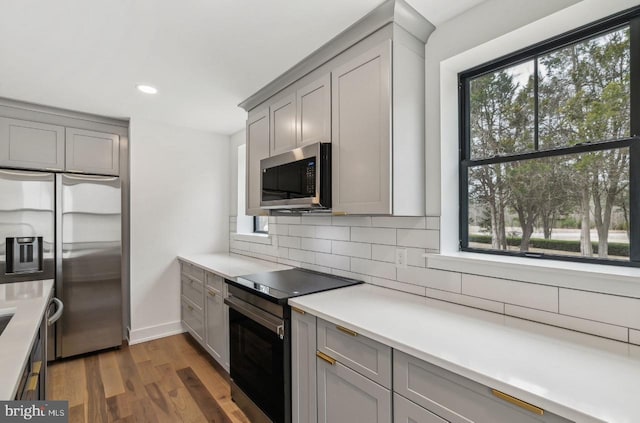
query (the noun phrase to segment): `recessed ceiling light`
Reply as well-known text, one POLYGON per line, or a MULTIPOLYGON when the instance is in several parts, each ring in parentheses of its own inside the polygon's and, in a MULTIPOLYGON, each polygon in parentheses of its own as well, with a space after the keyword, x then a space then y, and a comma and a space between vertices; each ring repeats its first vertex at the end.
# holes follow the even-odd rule
POLYGON ((155 94, 158 92, 157 88, 153 87, 154 86, 139 84, 141 85, 137 85, 137 89, 142 92, 146 94, 155 94))

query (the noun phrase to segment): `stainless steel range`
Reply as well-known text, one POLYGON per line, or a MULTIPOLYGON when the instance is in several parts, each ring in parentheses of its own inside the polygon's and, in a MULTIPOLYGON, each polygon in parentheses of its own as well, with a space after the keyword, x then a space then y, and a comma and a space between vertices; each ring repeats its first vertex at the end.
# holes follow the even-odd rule
POLYGON ((245 413, 252 423, 291 423, 291 376, 290 309, 287 305, 288 298, 354 285, 363 282, 357 280, 340 277, 303 269, 291 269, 282 271, 253 274, 237 278, 237 282, 226 280, 229 285, 229 295, 225 302, 229 307, 230 368, 232 398, 245 413))

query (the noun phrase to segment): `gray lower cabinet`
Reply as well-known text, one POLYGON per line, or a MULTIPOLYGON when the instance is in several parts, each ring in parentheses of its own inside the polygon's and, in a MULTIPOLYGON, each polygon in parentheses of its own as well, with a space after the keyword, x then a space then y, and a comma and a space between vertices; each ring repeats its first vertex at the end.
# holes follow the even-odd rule
POLYGON ((352 370, 338 362, 332 364, 318 357, 317 362, 318 394, 318 423, 356 422, 379 423, 392 423, 391 406, 391 391, 352 370))
POLYGON ((73 128, 66 128, 66 170, 72 172, 78 172, 119 176, 119 157, 120 141, 118 135, 73 128))
POLYGON ((211 355, 222 365, 224 365, 224 357, 226 345, 226 339, 227 331, 225 325, 223 296, 222 292, 208 285, 205 289, 205 338, 206 348, 211 355))
POLYGON ((0 166, 34 169, 55 170, 62 171, 65 167, 65 128, 60 126, 2 117, 0 117, 0 166))
POLYGON ((316 317, 292 308, 291 319, 291 346, 292 368, 292 423, 317 423, 316 387, 316 367, 315 363, 316 357, 316 317))
POLYGON ((513 397, 496 391, 485 386, 396 350, 394 354, 394 392, 425 408, 449 422, 454 423, 538 423, 542 422, 553 423, 566 423, 570 421, 513 397))
POLYGON ((401 396, 394 392, 393 400, 394 402, 393 406, 394 412, 394 423, 448 423, 447 421, 401 396))

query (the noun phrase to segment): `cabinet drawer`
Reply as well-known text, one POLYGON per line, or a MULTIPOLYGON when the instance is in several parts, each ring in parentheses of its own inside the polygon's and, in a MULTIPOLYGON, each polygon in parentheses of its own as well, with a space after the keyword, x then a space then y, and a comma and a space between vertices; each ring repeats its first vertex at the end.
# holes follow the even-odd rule
POLYGON ((224 281, 222 277, 218 275, 208 272, 206 274, 206 285, 213 288, 219 292, 223 292, 223 287, 224 281))
POLYGON ((401 396, 394 392, 393 404, 394 414, 393 423, 448 423, 447 421, 401 396))
POLYGON ((340 326, 318 319, 317 334, 318 350, 334 358, 343 364, 387 388, 391 388, 391 348, 340 326))
POLYGON ((182 299, 182 321, 187 327, 187 328, 198 341, 202 342, 203 338, 203 316, 202 309, 200 309, 183 296, 182 299))
POLYGON ((198 267, 188 263, 182 262, 182 273, 183 273, 192 278, 204 283, 205 279, 205 271, 198 267))
POLYGON ((542 415, 513 404, 495 396, 490 388, 398 351, 394 351, 394 391, 452 423, 488 422, 497 423, 528 423, 551 422, 566 423, 571 421, 542 410, 542 415))
POLYGON ((181 276, 182 291, 182 295, 189 299, 196 305, 201 308, 203 307, 203 284, 196 280, 185 275, 181 276))

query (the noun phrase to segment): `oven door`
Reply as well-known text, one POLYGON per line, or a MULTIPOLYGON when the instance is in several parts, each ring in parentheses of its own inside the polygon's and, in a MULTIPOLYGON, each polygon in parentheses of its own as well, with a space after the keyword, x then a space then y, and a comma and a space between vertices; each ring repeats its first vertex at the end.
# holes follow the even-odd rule
POLYGON ((229 307, 230 375, 232 380, 274 423, 285 422, 285 358, 284 321, 266 312, 236 298, 232 297, 224 301, 229 307))

